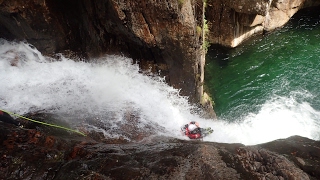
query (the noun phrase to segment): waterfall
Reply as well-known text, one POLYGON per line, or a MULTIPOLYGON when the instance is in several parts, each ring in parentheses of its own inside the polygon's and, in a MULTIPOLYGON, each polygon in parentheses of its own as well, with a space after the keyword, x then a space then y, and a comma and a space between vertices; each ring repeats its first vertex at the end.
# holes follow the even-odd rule
MULTIPOLYGON (((180 134, 180 127, 190 121, 198 121, 202 127, 211 127, 215 130, 211 136, 203 138, 205 141, 252 144, 267 142, 280 138, 285 138, 292 135, 300 135, 313 138, 316 126, 312 122, 286 121, 281 123, 291 124, 290 129, 278 124, 277 118, 283 112, 273 108, 276 102, 286 103, 286 99, 275 99, 265 104, 260 113, 248 115, 242 123, 229 123, 223 120, 210 120, 202 119, 197 113, 197 108, 189 104, 187 97, 179 96, 179 90, 172 88, 165 83, 162 77, 140 74, 138 65, 132 63, 131 59, 126 57, 109 55, 86 62, 69 59, 61 55, 57 55, 58 59, 44 56, 30 44, 23 42, 16 43, 0 40, 0 76, 1 80, 0 97, 0 107, 5 110, 19 114, 42 111, 59 115, 66 121, 76 127, 84 125, 92 130, 102 132, 108 138, 121 136, 131 140, 124 127, 129 126, 136 132, 146 133, 151 136, 166 136, 183 139, 188 139, 180 134), (265 114, 272 114, 274 119, 263 118, 265 114)), ((306 104, 299 104, 309 111, 315 111, 306 104)), ((293 112, 290 116, 297 116, 293 112)))

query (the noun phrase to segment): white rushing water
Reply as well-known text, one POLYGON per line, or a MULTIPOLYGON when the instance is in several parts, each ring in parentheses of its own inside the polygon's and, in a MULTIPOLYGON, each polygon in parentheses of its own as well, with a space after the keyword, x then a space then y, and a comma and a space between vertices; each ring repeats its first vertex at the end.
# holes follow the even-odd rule
POLYGON ((299 135, 314 139, 319 139, 319 125, 313 120, 320 117, 320 113, 313 109, 306 103, 297 103, 294 99, 277 97, 266 103, 258 114, 251 114, 242 118, 241 123, 228 123, 222 120, 215 121, 203 119, 193 112, 195 108, 188 104, 187 98, 178 95, 179 91, 165 84, 161 78, 140 74, 138 66, 132 63, 131 59, 119 56, 106 56, 97 60, 93 63, 77 62, 62 56, 58 59, 54 59, 42 56, 37 50, 27 43, 16 43, 0 40, 0 77, 1 81, 0 96, 0 109, 20 114, 45 110, 46 112, 66 115, 68 122, 77 126, 83 123, 83 119, 90 118, 102 124, 103 128, 88 124, 87 126, 102 132, 108 137, 126 136, 117 130, 131 122, 135 124, 133 128, 142 129, 151 129, 155 135, 164 135, 177 138, 188 139, 180 135, 180 127, 190 121, 197 121, 204 127, 211 126, 215 132, 203 140, 207 141, 233 143, 254 144, 262 143, 281 138, 286 138, 293 135, 299 135), (137 120, 128 121, 127 114, 134 114, 137 120))

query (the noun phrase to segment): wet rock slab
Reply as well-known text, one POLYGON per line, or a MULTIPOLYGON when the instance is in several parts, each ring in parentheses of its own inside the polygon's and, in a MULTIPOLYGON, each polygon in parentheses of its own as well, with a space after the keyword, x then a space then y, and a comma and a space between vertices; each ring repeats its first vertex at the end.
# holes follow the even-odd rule
POLYGON ((209 142, 177 140, 165 137, 156 137, 144 140, 138 143, 126 143, 114 140, 112 145, 105 142, 100 142, 89 137, 84 137, 74 134, 53 135, 36 129, 24 129, 0 122, 0 141, 2 145, 0 149, 0 177, 7 179, 300 179, 319 179, 320 142, 297 136, 264 144, 252 146, 245 146, 241 144, 226 144, 209 142))

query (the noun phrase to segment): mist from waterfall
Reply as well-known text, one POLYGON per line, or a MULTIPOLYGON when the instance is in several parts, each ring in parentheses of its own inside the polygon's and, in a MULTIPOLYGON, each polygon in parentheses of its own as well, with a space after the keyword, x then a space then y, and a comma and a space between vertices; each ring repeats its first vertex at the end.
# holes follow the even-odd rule
POLYGON ((137 64, 133 64, 131 59, 121 56, 108 55, 90 61, 91 63, 66 58, 59 54, 56 58, 42 56, 40 52, 29 44, 24 42, 9 42, 5 40, 0 40, 0 76, 2 84, 0 90, 0 108, 14 113, 21 114, 32 112, 43 111, 60 115, 66 121, 76 128, 83 124, 85 119, 91 118, 90 122, 97 121, 96 123, 84 125, 94 131, 103 132, 106 138, 127 137, 120 129, 130 123, 134 123, 137 129, 153 131, 153 136, 167 136, 182 139, 188 139, 180 134, 180 127, 190 121, 198 121, 202 127, 210 127, 214 128, 214 133, 204 139, 204 141, 231 143, 256 144, 270 141, 281 138, 286 138, 293 135, 299 135, 314 139, 319 139, 319 125, 314 120, 320 118, 320 112, 312 108, 308 103, 295 101, 294 96, 288 98, 275 96, 264 104, 259 112, 238 117, 240 121, 230 122, 226 119, 210 120, 201 118, 197 113, 197 108, 189 104, 187 97, 180 96, 178 90, 167 85, 162 77, 141 74, 137 64), (128 121, 128 114, 135 117, 133 121, 128 121), (102 125, 97 128, 96 124, 102 125))

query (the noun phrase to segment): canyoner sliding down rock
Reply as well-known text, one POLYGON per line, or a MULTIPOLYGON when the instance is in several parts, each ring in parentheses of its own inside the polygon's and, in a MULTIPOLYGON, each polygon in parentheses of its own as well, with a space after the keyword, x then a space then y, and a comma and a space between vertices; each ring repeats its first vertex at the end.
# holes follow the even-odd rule
POLYGON ((157 76, 152 76, 141 74, 140 69, 136 64, 132 64, 132 59, 119 56, 107 56, 96 60, 100 63, 92 63, 78 62, 61 56, 57 59, 44 56, 30 45, 23 42, 19 43, 9 42, 2 39, 1 70, 1 75, 5 83, 1 92, 1 106, 10 110, 5 110, 16 117, 47 125, 51 122, 42 122, 36 121, 31 118, 26 118, 17 114, 23 114, 43 112, 50 114, 56 114, 55 116, 66 121, 77 128, 85 128, 85 131, 98 131, 104 134, 108 138, 123 138, 129 141, 136 141, 151 135, 164 135, 179 138, 184 138, 180 133, 180 126, 190 119, 195 119, 202 123, 208 121, 197 114, 201 109, 190 105, 187 98, 179 95, 179 91, 167 85, 161 77, 157 76), (102 59, 107 61, 101 63, 102 59), (78 119, 77 121, 71 119, 78 119))
POLYGON ((320 179, 320 127, 319 96, 317 87, 319 76, 319 61, 313 61, 320 53, 318 42, 319 7, 309 10, 316 13, 298 16, 297 24, 278 32, 294 36, 297 41, 287 40, 277 43, 282 38, 273 38, 268 32, 286 24, 298 10, 319 5, 318 1, 307 0, 285 1, 271 0, 267 1, 257 0, 244 1, 214 0, 122 1, 108 0, 94 1, 90 0, 62 1, 51 0, 41 1, 31 0, 27 3, 16 0, 2 0, 0 4, 0 77, 1 81, 0 96, 0 177, 7 179, 320 179), (240 44, 255 34, 264 34, 247 46, 240 44), (217 44, 229 48, 216 51, 208 48, 209 44, 217 44), (260 72, 265 63, 268 67, 279 66, 290 71, 271 69, 260 72), (303 58, 295 58, 306 51, 311 53, 303 58), (259 87, 268 89, 268 93, 260 93, 259 87), (219 116, 215 115, 213 108, 214 103, 219 116), (212 78, 205 82, 205 64, 207 77, 212 78), (300 81, 290 81, 297 76, 300 81), (249 49, 256 44, 257 50, 249 49), (244 61, 236 60, 243 55, 244 61), (257 55, 251 51, 263 52, 257 55), (212 68, 212 63, 220 64, 212 68), (214 89, 210 84, 213 79, 214 89))
MULTIPOLYGON (((178 91, 169 86, 160 78, 141 74, 137 65, 132 65, 131 59, 115 56, 105 57, 106 62, 97 64, 93 63, 76 62, 62 56, 55 61, 51 58, 45 57, 25 43, 13 43, 4 41, 5 49, 9 46, 11 50, 20 49, 15 54, 22 58, 13 67, 11 63, 14 56, 3 54, 0 68, 0 75, 4 82, 1 92, 2 106, 11 111, 21 114, 29 112, 37 112, 45 109, 45 114, 51 114, 55 116, 45 116, 46 120, 54 121, 58 119, 63 120, 77 128, 86 130, 88 135, 87 139, 80 139, 74 135, 59 133, 41 128, 19 129, 11 128, 14 134, 9 133, 10 126, 1 124, 3 135, 10 139, 3 141, 4 147, 14 150, 16 159, 10 157, 10 153, 5 153, 2 166, 10 172, 16 169, 37 167, 37 173, 32 173, 28 171, 18 174, 13 173, 10 177, 24 177, 29 176, 42 177, 44 173, 49 180, 55 177, 76 179, 79 173, 71 167, 80 165, 78 169, 86 178, 94 176, 105 179, 105 176, 123 179, 151 176, 153 180, 163 176, 164 171, 169 179, 179 177, 184 178, 185 171, 171 172, 171 168, 178 168, 178 164, 185 164, 186 168, 190 166, 198 173, 194 177, 203 177, 200 172, 213 177, 217 176, 226 178, 241 179, 240 177, 264 177, 269 172, 277 170, 276 166, 270 167, 263 164, 259 166, 265 172, 256 172, 245 168, 261 160, 244 161, 252 156, 258 157, 262 156, 271 164, 276 157, 277 162, 281 162, 283 168, 295 172, 294 175, 279 172, 271 177, 295 176, 305 178, 309 176, 293 164, 297 149, 302 149, 307 145, 298 143, 304 142, 309 144, 311 156, 298 154, 300 166, 307 166, 302 163, 306 161, 316 164, 317 159, 312 159, 317 153, 316 149, 320 146, 318 142, 297 137, 278 142, 282 144, 288 143, 285 153, 292 158, 292 162, 268 150, 284 153, 284 149, 277 150, 278 145, 254 146, 254 149, 237 144, 224 145, 217 143, 194 144, 190 141, 181 141, 180 125, 185 124, 187 119, 195 120, 203 127, 213 127, 215 131, 211 136, 205 137, 204 141, 214 141, 232 143, 238 143, 246 139, 239 133, 233 134, 226 130, 236 131, 241 130, 234 124, 226 124, 220 121, 209 121, 191 112, 198 109, 189 105, 187 98, 178 95, 178 91), (22 153, 20 148, 28 149, 29 146, 39 152, 45 152, 32 157, 44 164, 49 160, 54 163, 48 168, 40 168, 32 163, 26 163, 28 158, 22 153), (245 163, 240 166, 248 173, 242 173, 243 169, 227 165, 231 157, 245 163), (181 160, 181 156, 192 156, 192 163, 199 164, 198 167, 181 160), (127 177, 116 170, 124 165, 127 172, 127 177), (148 156, 159 151, 170 159, 165 159, 161 156, 148 156), (144 165, 143 161, 157 162, 156 167, 144 165), (94 163, 107 168, 102 171, 96 169, 94 163), (142 171, 137 172, 129 167, 139 167, 142 171), (216 167, 224 173, 215 174, 216 167), (202 171, 204 166, 210 166, 208 171, 202 171), (130 157, 122 151, 131 152, 130 157), (59 153, 61 147, 67 148, 59 153), (4 165, 15 162, 13 166, 4 165), (216 163, 222 163, 218 168, 216 163), (125 156, 127 160, 120 160, 125 156), (65 164, 62 169, 60 164, 65 164)), ((258 135, 251 143, 257 143, 260 139, 258 135)), ((313 165, 312 172, 316 173, 317 166, 313 165)), ((248 126, 246 132, 255 131, 248 126)), ((0 172, 7 176, 5 172, 0 172)))
POLYGON ((201 128, 198 122, 192 121, 190 123, 185 125, 181 127, 181 133, 186 136, 190 139, 203 140, 203 138, 209 135, 213 132, 213 128, 212 130, 211 127, 203 128, 201 128))

